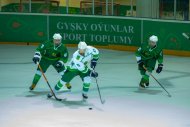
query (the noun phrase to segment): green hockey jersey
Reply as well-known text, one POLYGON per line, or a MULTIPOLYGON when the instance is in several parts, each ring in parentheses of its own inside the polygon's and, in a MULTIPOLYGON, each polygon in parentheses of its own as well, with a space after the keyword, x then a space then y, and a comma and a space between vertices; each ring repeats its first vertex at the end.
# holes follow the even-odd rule
POLYGON ((59 45, 58 46, 54 45, 53 40, 49 41, 48 41, 41 44, 37 47, 36 52, 40 52, 40 53, 42 57, 43 58, 49 60, 60 60, 65 63, 68 61, 68 51, 66 47, 62 43, 59 45))
POLYGON ((163 53, 161 48, 156 45, 156 46, 152 48, 148 45, 143 45, 139 48, 138 49, 135 54, 137 59, 138 60, 136 61, 141 60, 156 59, 157 60, 159 64, 163 63, 163 53))

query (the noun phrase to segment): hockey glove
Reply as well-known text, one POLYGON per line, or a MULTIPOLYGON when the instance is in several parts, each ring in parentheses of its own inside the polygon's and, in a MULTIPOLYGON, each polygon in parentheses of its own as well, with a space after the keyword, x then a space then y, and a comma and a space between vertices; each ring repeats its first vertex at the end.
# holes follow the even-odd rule
POLYGON ((160 73, 161 72, 163 68, 163 64, 158 64, 158 68, 156 70, 157 73, 160 73))
POLYGON ((58 61, 56 64, 56 67, 59 68, 63 67, 64 65, 62 61, 58 61))
POLYGON ((97 63, 97 59, 92 59, 91 62, 91 66, 90 64, 91 68, 95 69, 93 68, 95 68, 97 63))
POLYGON ((141 60, 139 60, 138 62, 137 60, 138 66, 139 68, 143 68, 144 64, 145 63, 141 60))
POLYGON ((91 70, 90 75, 90 76, 95 78, 98 77, 98 73, 96 72, 91 70))
POLYGON ((34 60, 32 61, 36 64, 40 61, 41 57, 40 53, 38 52, 36 52, 32 60, 34 60))

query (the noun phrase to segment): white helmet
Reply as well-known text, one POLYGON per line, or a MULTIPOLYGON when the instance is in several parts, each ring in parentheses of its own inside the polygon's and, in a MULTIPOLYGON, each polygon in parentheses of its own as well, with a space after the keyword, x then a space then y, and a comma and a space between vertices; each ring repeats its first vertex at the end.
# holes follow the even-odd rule
POLYGON ((59 33, 55 33, 53 36, 53 39, 57 40, 61 40, 62 38, 62 37, 59 33))
POLYGON ((78 48, 78 49, 82 49, 82 50, 87 48, 87 44, 85 42, 81 41, 80 43, 79 41, 78 48))
POLYGON ((158 41, 158 37, 154 35, 153 35, 148 39, 151 41, 157 43, 158 41))

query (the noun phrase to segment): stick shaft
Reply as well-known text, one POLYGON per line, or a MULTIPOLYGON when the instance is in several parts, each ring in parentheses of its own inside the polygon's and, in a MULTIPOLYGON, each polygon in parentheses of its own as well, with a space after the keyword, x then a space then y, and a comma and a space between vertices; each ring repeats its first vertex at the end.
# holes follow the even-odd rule
MULTIPOLYGON (((100 90, 96 76, 95 78, 97 87, 99 95, 100 100, 103 105, 104 101, 102 99, 101 92, 100 94, 100 90)), ((94 73, 95 71, 95 69, 93 68, 94 73)))
POLYGON ((147 68, 144 66, 142 67, 149 73, 151 77, 153 77, 158 84, 166 91, 169 96, 172 96, 170 94, 163 86, 151 73, 152 72, 148 72, 147 68))
POLYGON ((51 92, 57 101, 58 100, 59 100, 56 96, 54 92, 53 91, 53 90, 50 85, 41 67, 39 63, 37 63, 38 66, 45 80, 49 87, 51 92))
POLYGON ((161 87, 166 91, 169 96, 171 96, 169 92, 165 89, 161 83, 150 73, 150 74, 161 87))

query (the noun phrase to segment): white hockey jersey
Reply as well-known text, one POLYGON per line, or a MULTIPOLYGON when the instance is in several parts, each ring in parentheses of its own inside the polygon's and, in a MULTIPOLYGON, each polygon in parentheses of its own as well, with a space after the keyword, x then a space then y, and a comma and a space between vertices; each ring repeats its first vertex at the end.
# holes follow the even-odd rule
POLYGON ((95 48, 91 46, 87 46, 87 48, 85 52, 84 56, 80 54, 79 55, 79 50, 75 51, 75 53, 74 53, 72 58, 68 66, 68 69, 72 71, 79 71, 83 73, 87 73, 89 69, 88 68, 88 62, 89 64, 91 60, 94 59, 98 60, 99 58, 99 51, 95 48))

